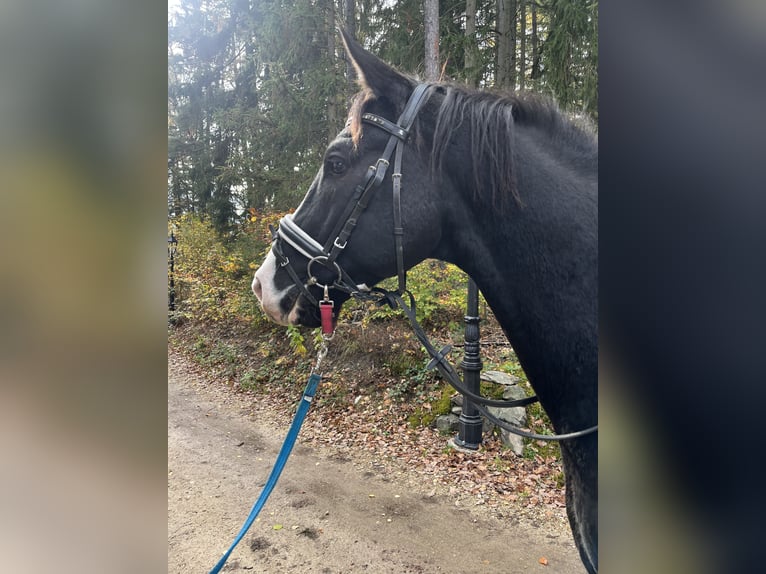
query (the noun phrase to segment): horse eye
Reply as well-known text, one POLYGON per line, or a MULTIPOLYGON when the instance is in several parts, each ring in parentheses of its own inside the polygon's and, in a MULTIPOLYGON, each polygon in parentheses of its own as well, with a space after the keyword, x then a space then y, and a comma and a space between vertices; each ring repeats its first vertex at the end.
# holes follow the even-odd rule
POLYGON ((346 168, 345 163, 341 160, 334 159, 336 160, 330 160, 329 165, 330 169, 333 174, 339 175, 344 173, 346 168))

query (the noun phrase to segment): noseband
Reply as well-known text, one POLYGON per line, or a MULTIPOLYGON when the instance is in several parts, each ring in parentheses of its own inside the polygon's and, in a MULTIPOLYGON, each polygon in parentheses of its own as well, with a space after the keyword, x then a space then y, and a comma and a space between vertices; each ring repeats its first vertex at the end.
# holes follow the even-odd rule
POLYGON ((287 272, 306 298, 314 305, 319 307, 323 316, 331 314, 332 304, 327 293, 331 287, 345 292, 352 296, 359 296, 365 288, 356 284, 342 267, 337 263, 337 259, 345 248, 362 212, 366 209, 374 191, 383 183, 393 154, 394 162, 392 177, 393 187, 394 232, 399 292, 406 292, 406 272, 404 267, 402 218, 401 213, 401 163, 405 144, 409 138, 410 130, 418 112, 427 99, 429 84, 419 84, 414 90, 407 103, 403 112, 396 123, 370 113, 362 114, 362 121, 383 130, 390 135, 383 153, 374 166, 368 168, 363 183, 356 186, 348 206, 324 246, 312 237, 295 222, 291 213, 281 219, 277 230, 272 229, 273 241, 272 250, 279 263, 287 272), (300 279, 291 262, 284 252, 285 242, 308 259, 307 270, 308 278, 305 283, 300 279), (316 264, 329 270, 336 275, 332 283, 321 284, 314 273, 316 264), (309 290, 310 285, 325 289, 323 301, 318 301, 309 290))

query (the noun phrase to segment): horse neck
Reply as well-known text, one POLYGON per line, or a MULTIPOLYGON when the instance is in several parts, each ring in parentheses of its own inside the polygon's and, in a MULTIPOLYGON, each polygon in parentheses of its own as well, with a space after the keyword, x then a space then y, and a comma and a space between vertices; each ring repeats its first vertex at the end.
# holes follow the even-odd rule
POLYGON ((593 408, 597 391, 597 211, 594 181, 579 177, 551 158, 527 151, 536 148, 519 134, 516 174, 522 205, 514 204, 504 213, 498 213, 488 202, 476 201, 471 189, 457 189, 458 200, 446 202, 444 226, 451 231, 439 249, 438 257, 453 262, 474 278, 513 347, 531 383, 554 424, 561 433, 594 424, 593 408), (567 405, 566 417, 561 410, 561 405, 567 405))

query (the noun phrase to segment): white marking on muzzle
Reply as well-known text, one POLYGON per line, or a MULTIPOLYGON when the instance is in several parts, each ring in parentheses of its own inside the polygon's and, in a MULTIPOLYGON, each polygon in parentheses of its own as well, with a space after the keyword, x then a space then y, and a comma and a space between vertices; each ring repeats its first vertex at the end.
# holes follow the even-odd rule
POLYGON ((278 266, 274 253, 269 252, 264 262, 255 273, 251 287, 265 313, 274 321, 279 324, 285 325, 296 324, 299 312, 298 298, 290 311, 286 315, 281 311, 280 303, 293 286, 291 285, 281 290, 277 290, 274 279, 278 266))

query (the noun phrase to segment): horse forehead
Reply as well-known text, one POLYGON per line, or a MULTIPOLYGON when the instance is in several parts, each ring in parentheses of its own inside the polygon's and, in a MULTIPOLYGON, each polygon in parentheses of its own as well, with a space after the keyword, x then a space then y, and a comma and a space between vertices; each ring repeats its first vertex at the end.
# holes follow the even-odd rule
POLYGON ((347 142, 352 143, 352 133, 350 128, 350 124, 347 123, 346 127, 337 135, 331 143, 340 142, 347 142))
POLYGON ((321 180, 322 168, 320 167, 315 176, 307 192, 296 209, 294 215, 296 218, 300 218, 309 208, 307 204, 310 206, 314 196, 316 195, 321 180))

